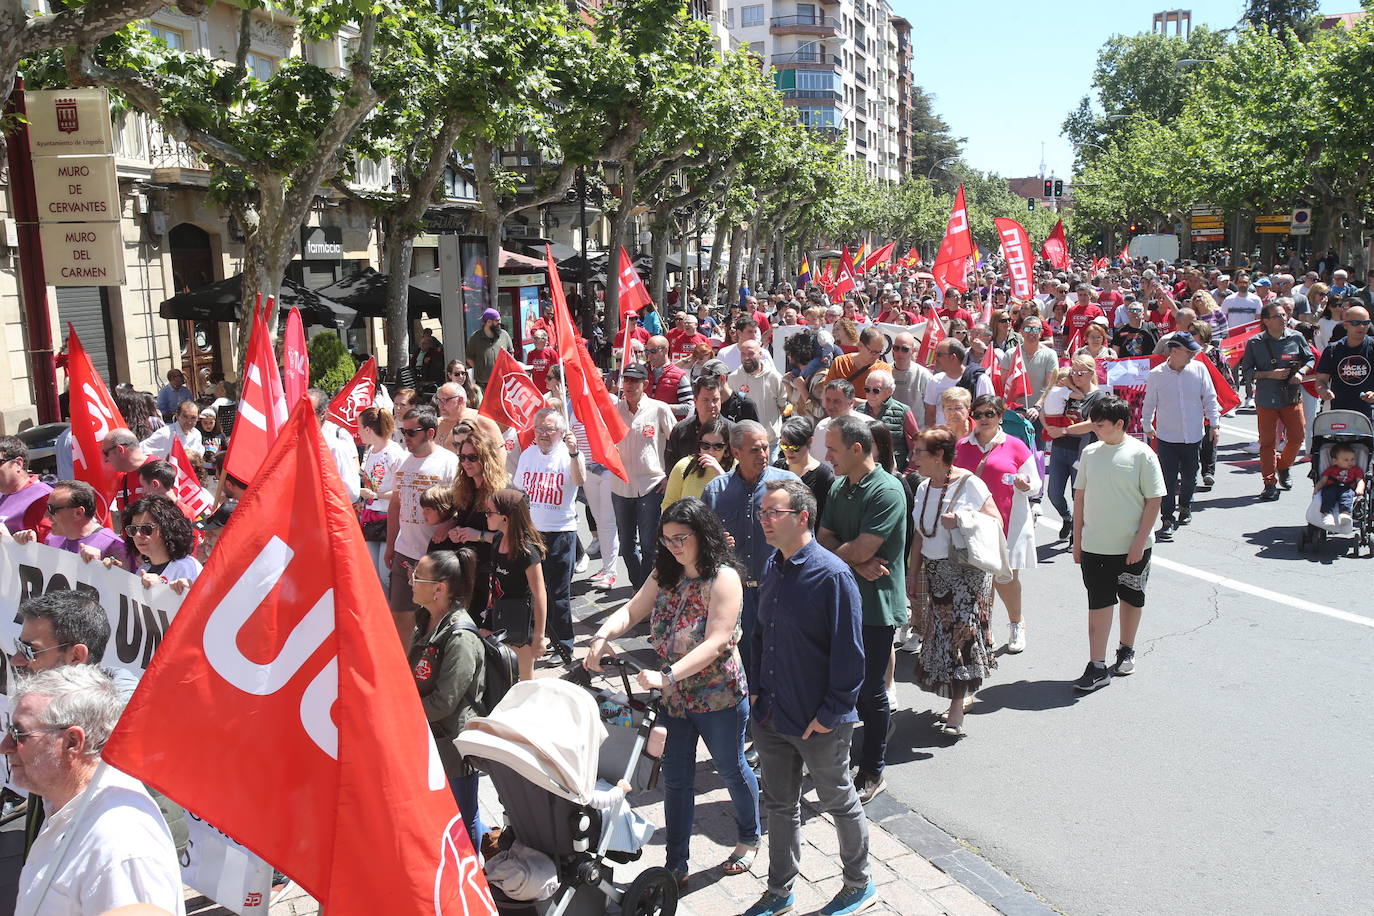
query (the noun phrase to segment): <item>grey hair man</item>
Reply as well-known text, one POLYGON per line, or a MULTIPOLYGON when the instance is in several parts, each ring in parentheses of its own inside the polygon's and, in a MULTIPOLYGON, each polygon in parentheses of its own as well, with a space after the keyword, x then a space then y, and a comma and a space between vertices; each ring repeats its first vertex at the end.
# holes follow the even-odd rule
POLYGON ((123 701, 110 677, 91 665, 64 665, 18 680, 12 690, 13 711, 0 748, 9 758, 14 783, 43 798, 48 817, 30 850, 20 876, 17 912, 98 914, 117 907, 141 903, 159 906, 179 916, 185 913, 180 870, 172 836, 156 804, 139 782, 115 769, 101 766, 100 755, 123 710, 123 701), (72 902, 59 908, 58 899, 72 902))

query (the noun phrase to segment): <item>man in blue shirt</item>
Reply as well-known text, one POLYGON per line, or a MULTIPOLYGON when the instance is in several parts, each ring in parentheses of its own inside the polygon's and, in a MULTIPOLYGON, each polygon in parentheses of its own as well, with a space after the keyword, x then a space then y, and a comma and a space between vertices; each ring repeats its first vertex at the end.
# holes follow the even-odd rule
POLYGON ((720 517, 736 556, 744 566, 744 592, 741 616, 743 661, 751 683, 754 674, 752 652, 748 651, 758 612, 758 586, 765 564, 772 552, 767 545, 758 513, 768 482, 778 480, 800 480, 793 472, 769 466, 770 445, 766 428, 756 421, 744 420, 731 427, 730 446, 736 464, 732 470, 708 483, 702 495, 702 501, 720 517))
POLYGON ((168 384, 161 388, 156 398, 157 409, 165 418, 170 419, 177 411, 182 402, 194 399, 194 394, 185 384, 185 374, 180 369, 170 369, 166 376, 168 384))
POLYGON ((867 819, 849 771, 850 745, 857 717, 856 703, 865 674, 861 600, 856 580, 848 565, 816 542, 810 533, 817 502, 808 487, 797 479, 768 482, 760 514, 767 543, 775 549, 767 563, 760 589, 759 618, 752 639, 759 674, 750 677, 753 735, 763 775, 764 806, 769 820, 769 868, 766 892, 745 916, 777 916, 795 905, 792 889, 800 865, 799 804, 803 763, 811 775, 824 811, 831 815, 837 831, 844 886, 821 913, 830 916, 857 913, 876 899, 869 872, 867 819))

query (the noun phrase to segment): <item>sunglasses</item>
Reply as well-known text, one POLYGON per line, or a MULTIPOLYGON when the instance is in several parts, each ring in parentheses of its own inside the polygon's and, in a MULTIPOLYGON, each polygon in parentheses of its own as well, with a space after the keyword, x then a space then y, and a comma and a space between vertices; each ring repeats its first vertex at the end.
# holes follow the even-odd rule
POLYGON ((458 456, 460 462, 469 463, 476 463, 480 460, 478 455, 475 453, 465 453, 458 456))
POLYGON ((903 353, 907 353, 912 352, 914 348, 909 346, 894 345, 892 349, 895 352, 903 353))
MULTIPOLYGON (((119 445, 114 445, 100 449, 103 456, 108 457, 110 453, 122 447, 119 445)), ((16 459, 12 458, 0 463, 7 463, 16 459)))
POLYGON ((796 452, 801 450, 804 446, 783 443, 779 445, 780 450, 787 452, 796 452))
POLYGON ((64 731, 72 726, 59 726, 39 728, 26 732, 19 730, 16 725, 10 724, 4 728, 4 734, 17 745, 31 737, 41 734, 50 733, 54 733, 64 731))
POLYGON ((1371 326, 1372 320, 1355 320, 1351 319, 1346 322, 1352 326, 1359 327, 1366 327, 1371 326))
POLYGON ((36 660, 37 656, 49 651, 53 651, 67 647, 75 643, 71 643, 40 649, 36 649, 29 643, 21 639, 14 639, 14 649, 10 656, 14 657, 17 656, 22 657, 31 662, 36 660))
POLYGON ((974 411, 971 415, 974 420, 982 419, 995 419, 999 416, 997 412, 985 410, 974 411))
POLYGON ((713 451, 724 451, 727 445, 723 442, 717 443, 703 441, 699 443, 699 448, 701 449, 713 451))
POLYGON ((650 347, 645 350, 646 353, 653 354, 661 353, 666 351, 667 347, 650 347))
POLYGON ((150 537, 159 530, 158 525, 147 524, 142 525, 129 525, 124 528, 125 535, 131 539, 139 536, 146 537, 150 537))
POLYGON ((73 505, 54 505, 49 502, 45 509, 45 516, 52 517, 64 509, 73 508, 73 505))
POLYGON ((881 388, 869 386, 865 386, 864 391, 869 394, 881 394, 884 390, 881 388))

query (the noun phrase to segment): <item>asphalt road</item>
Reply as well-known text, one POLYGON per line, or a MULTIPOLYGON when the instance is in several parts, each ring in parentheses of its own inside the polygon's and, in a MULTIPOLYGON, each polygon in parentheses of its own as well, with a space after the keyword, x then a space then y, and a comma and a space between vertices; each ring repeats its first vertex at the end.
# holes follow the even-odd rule
MULTIPOLYGON (((1137 673, 1088 696, 1078 696, 1069 686, 1087 661, 1085 593, 1072 558, 1055 539, 1058 522, 1040 527, 1040 567, 1026 575, 1027 652, 1002 659, 965 721, 969 737, 953 746, 930 726, 943 702, 912 685, 910 657, 899 663, 901 711, 886 773, 891 793, 1068 914, 1369 913, 1374 891, 1371 849, 1371 705, 1370 657, 1374 657, 1374 559, 1340 557, 1334 541, 1319 559, 1302 556, 1294 545, 1310 490, 1304 478, 1277 503, 1258 503, 1259 477, 1254 458, 1236 447, 1253 436, 1254 418, 1248 411, 1225 421, 1216 488, 1195 500, 1195 520, 1170 544, 1157 547, 1137 650, 1137 673)), ((999 642, 1006 642, 1005 611, 994 609, 999 642)))

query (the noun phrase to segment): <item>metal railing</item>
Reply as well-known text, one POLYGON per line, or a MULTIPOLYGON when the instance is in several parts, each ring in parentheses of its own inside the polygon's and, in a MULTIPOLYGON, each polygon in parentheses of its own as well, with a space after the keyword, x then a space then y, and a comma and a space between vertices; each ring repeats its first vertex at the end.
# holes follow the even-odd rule
POLYGON ((769 21, 770 27, 813 26, 820 27, 829 27, 839 30, 842 26, 841 20, 829 17, 823 14, 803 14, 784 16, 773 16, 769 21))
POLYGON ((842 100, 842 95, 839 91, 831 89, 802 89, 790 88, 782 90, 783 98, 788 99, 800 99, 833 101, 838 102, 842 100))
POLYGON ((791 64, 802 63, 829 63, 835 66, 842 66, 842 60, 841 55, 823 54, 813 49, 800 52, 777 53, 771 54, 771 63, 777 67, 784 67, 791 64))

